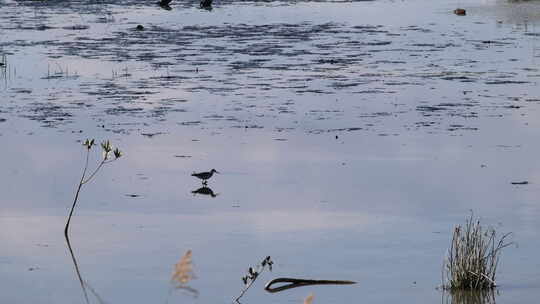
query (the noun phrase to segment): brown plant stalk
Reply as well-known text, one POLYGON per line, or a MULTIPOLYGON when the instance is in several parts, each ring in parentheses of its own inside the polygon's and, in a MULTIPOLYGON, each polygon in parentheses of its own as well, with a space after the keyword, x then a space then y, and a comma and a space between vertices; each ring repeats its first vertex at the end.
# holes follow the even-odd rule
POLYGON ((103 158, 100 162, 96 168, 88 177, 86 176, 88 168, 90 151, 92 147, 95 143, 94 139, 91 140, 87 139, 83 144, 87 150, 86 156, 85 163, 82 175, 78 184, 75 196, 65 227, 64 232, 65 237, 67 238, 69 230, 70 222, 76 206, 82 186, 88 183, 95 177, 98 172, 104 165, 115 161, 122 156, 122 152, 117 148, 113 150, 110 142, 106 141, 102 142, 101 145, 103 152, 103 158), (111 158, 111 153, 113 154, 114 158, 111 158))

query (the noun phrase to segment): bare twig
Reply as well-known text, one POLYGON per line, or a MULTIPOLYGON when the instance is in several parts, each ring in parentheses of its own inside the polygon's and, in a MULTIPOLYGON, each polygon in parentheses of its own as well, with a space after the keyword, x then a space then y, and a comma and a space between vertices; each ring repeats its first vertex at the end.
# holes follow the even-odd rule
POLYGON ((273 262, 270 256, 268 256, 254 269, 250 266, 246 275, 246 276, 242 277, 242 281, 244 282, 245 286, 238 297, 233 301, 240 304, 239 300, 247 291, 259 276, 265 269, 267 265, 270 272, 271 270, 272 272, 272 268, 273 262))
POLYGON ((117 148, 113 150, 111 145, 109 141, 104 141, 101 145, 103 152, 103 158, 99 164, 96 168, 88 177, 86 176, 88 168, 90 151, 95 142, 93 138, 92 140, 87 139, 82 145, 86 147, 87 151, 83 172, 79 183, 77 187, 76 193, 72 205, 65 227, 64 232, 65 237, 68 238, 68 234, 69 230, 70 222, 76 206, 82 186, 91 181, 98 172, 102 167, 104 165, 112 162, 116 160, 122 156, 122 152, 117 148), (112 160, 110 154, 114 154, 114 158, 112 160))

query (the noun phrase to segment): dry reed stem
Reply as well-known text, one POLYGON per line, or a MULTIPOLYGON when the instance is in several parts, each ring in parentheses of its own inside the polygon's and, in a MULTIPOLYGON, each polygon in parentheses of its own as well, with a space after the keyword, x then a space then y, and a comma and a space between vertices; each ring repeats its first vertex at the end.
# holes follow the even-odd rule
POLYGON ((100 170, 104 165, 115 161, 124 154, 117 148, 113 150, 111 143, 108 140, 101 143, 101 145, 103 152, 103 158, 93 172, 87 177, 87 173, 89 162, 89 157, 91 148, 95 145, 95 140, 87 139, 83 144, 86 148, 86 154, 85 163, 82 175, 80 179, 72 205, 68 217, 64 230, 64 234, 66 238, 68 238, 69 228, 72 217, 76 206, 78 201, 79 196, 82 186, 90 182, 100 170), (111 153, 115 157, 111 159, 111 153))
POLYGON ((453 236, 446 260, 443 267, 443 288, 450 290, 474 290, 491 289, 496 287, 496 274, 502 249, 512 244, 511 242, 505 242, 506 238, 512 233, 503 234, 497 241, 497 234, 495 229, 491 227, 483 229, 479 219, 474 219, 474 215, 471 213, 464 226, 459 225, 454 228, 453 236))
POLYGON ((175 266, 174 271, 170 282, 177 282, 176 288, 181 288, 185 286, 189 281, 196 278, 193 271, 192 260, 192 251, 188 250, 182 257, 179 262, 175 266))

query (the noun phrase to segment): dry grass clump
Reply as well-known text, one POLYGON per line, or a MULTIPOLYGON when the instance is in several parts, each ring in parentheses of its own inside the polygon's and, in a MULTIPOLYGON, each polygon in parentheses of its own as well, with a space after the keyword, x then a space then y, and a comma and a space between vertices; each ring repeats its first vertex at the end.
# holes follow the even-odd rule
POLYGON ((182 257, 179 262, 175 265, 173 274, 171 278, 171 282, 177 283, 176 288, 181 288, 191 280, 195 278, 193 270, 192 261, 192 251, 188 250, 182 257))
POLYGON ((199 293, 197 289, 193 288, 188 285, 192 280, 196 278, 195 274, 193 270, 192 257, 192 251, 188 250, 180 259, 174 266, 174 269, 171 278, 171 287, 172 287, 169 291, 169 296, 171 296, 173 289, 181 290, 195 298, 198 297, 199 293))
POLYGON ((443 289, 454 291, 461 290, 478 290, 493 289, 496 285, 496 274, 502 248, 503 249, 513 243, 504 241, 511 233, 504 234, 498 239, 496 230, 492 227, 484 228, 480 223, 480 219, 475 219, 473 214, 471 213, 464 226, 459 225, 455 227, 453 234, 452 242, 448 252, 448 256, 443 265, 443 289))
POLYGON ((314 297, 314 296, 315 295, 311 294, 304 299, 304 304, 312 304, 314 297))

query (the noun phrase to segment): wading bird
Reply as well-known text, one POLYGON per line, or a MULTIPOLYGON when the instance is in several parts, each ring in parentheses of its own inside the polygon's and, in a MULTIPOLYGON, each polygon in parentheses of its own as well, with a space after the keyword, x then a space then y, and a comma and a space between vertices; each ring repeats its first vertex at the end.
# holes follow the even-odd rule
POLYGON ((213 169, 210 171, 206 172, 194 173, 190 175, 196 177, 202 180, 202 184, 205 185, 207 184, 207 180, 211 178, 214 172, 215 173, 219 173, 217 170, 213 169))

